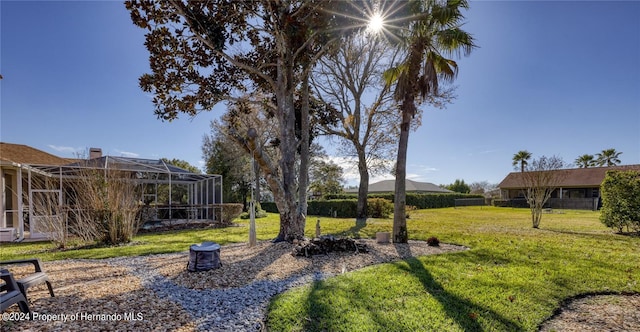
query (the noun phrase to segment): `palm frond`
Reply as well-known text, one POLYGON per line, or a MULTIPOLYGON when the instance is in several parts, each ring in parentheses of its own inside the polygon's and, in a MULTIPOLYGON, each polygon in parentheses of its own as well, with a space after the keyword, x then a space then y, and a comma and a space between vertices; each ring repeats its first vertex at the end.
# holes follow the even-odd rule
POLYGON ((459 27, 455 27, 446 29, 436 32, 436 41, 438 48, 448 56, 455 56, 460 57, 460 55, 468 56, 476 46, 472 35, 464 31, 459 27))
POLYGON ((383 79, 386 84, 389 85, 393 84, 393 83, 398 81, 401 75, 406 72, 408 68, 408 63, 404 62, 396 66, 388 69, 383 72, 383 79))

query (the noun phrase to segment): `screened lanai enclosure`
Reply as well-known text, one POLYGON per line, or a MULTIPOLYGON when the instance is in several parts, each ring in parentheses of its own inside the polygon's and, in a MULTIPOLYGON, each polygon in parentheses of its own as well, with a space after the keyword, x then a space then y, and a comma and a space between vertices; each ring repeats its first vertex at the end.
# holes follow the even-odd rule
POLYGON ((161 160, 121 157, 103 156, 87 160, 77 159, 73 163, 62 165, 37 165, 13 164, 13 172, 9 182, 5 182, 4 187, 10 209, 2 211, 5 218, 3 228, 15 228, 15 239, 51 237, 57 225, 72 233, 82 232, 86 228, 87 219, 103 220, 111 218, 135 218, 137 226, 146 228, 155 226, 197 222, 220 222, 222 214, 222 176, 194 173, 161 160))

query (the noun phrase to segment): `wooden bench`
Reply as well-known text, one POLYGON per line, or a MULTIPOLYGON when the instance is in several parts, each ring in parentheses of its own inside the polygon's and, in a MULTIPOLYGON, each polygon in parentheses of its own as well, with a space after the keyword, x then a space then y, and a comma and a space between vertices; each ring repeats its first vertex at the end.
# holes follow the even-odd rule
POLYGON ((18 304, 21 311, 28 314, 31 319, 31 312, 29 308, 27 300, 23 293, 19 289, 17 283, 14 278, 12 274, 6 269, 2 269, 0 272, 0 279, 4 281, 4 285, 2 285, 0 295, 0 312, 4 312, 8 308, 14 304, 18 304))
POLYGON ((42 266, 40 259, 25 259, 23 260, 1 261, 0 265, 21 265, 30 264, 34 266, 34 272, 26 276, 16 280, 17 285, 21 293, 27 298, 27 290, 29 287, 38 285, 44 283, 47 285, 51 297, 54 297, 54 292, 50 281, 46 273, 43 271, 42 266))

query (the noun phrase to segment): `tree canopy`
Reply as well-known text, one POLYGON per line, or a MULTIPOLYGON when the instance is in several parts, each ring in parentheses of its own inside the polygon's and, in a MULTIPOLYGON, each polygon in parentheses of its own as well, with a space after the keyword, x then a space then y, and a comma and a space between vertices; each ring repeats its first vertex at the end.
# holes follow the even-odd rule
POLYGON ((469 185, 465 183, 465 181, 461 179, 456 179, 453 183, 446 186, 445 187, 445 188, 455 192, 462 193, 470 193, 471 189, 469 185))
POLYGON ((621 163, 621 161, 619 157, 622 153, 623 152, 618 152, 613 148, 609 149, 606 149, 601 152, 596 154, 597 160, 597 164, 600 166, 615 166, 621 163))
POLYGON ((296 195, 306 191, 309 140, 307 130, 301 130, 300 139, 296 134, 295 90, 301 88, 301 127, 307 128, 309 102, 308 95, 308 75, 316 60, 338 42, 339 38, 365 25, 358 21, 365 14, 361 7, 345 1, 227 1, 223 0, 205 1, 189 1, 171 0, 159 2, 130 0, 125 2, 133 23, 147 31, 145 45, 150 54, 149 60, 151 72, 141 76, 139 82, 142 89, 154 95, 155 114, 161 119, 170 121, 182 114, 194 116, 200 112, 210 110, 222 100, 236 100, 240 96, 254 90, 265 91, 273 96, 274 103, 251 100, 269 107, 279 125, 277 172, 270 172, 269 166, 265 161, 266 155, 248 132, 244 134, 247 148, 255 153, 255 157, 267 177, 280 211, 280 231, 277 240, 303 239, 306 209, 306 195, 296 195), (300 150, 300 163, 296 164, 295 153, 300 150))
POLYGON ((519 165, 521 170, 519 171, 524 172, 532 155, 529 151, 525 150, 520 150, 522 151, 519 151, 515 154, 514 155, 512 159, 512 165, 515 167, 519 165))

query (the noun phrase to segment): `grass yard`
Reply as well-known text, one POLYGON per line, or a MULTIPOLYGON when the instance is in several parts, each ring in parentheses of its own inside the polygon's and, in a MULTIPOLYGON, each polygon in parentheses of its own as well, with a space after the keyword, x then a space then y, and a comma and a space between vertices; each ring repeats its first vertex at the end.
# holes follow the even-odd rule
MULTIPOLYGON (((422 210, 413 213, 408 225, 410 238, 423 240, 434 235, 444 242, 470 246, 470 251, 414 259, 371 267, 287 292, 273 299, 269 309, 268 323, 271 330, 281 331, 534 331, 566 298, 591 293, 640 292, 640 238, 613 234, 598 221, 599 212, 573 211, 543 215, 541 229, 532 229, 529 211, 525 209, 475 208, 422 210)), ((391 220, 375 220, 359 231, 362 236, 371 237, 377 230, 390 229, 391 220)))
MULTIPOLYGON (((275 331, 533 331, 558 308, 564 299, 583 294, 600 293, 640 292, 640 238, 613 234, 598 221, 599 212, 583 211, 569 211, 543 215, 540 229, 532 229, 529 211, 525 209, 468 207, 412 211, 408 226, 410 239, 424 240, 435 235, 442 242, 469 246, 471 250, 449 254, 422 257, 394 263, 373 266, 283 293, 272 300, 268 315, 269 329, 275 331)), ((248 220, 237 220, 238 226, 222 229, 188 230, 136 236, 132 244, 118 247, 96 247, 52 252, 53 245, 47 242, 3 244, 0 250, 0 260, 39 256, 44 261, 71 258, 100 258, 186 251, 190 244, 211 240, 223 244, 248 241, 248 220)), ((321 218, 322 233, 374 238, 377 231, 391 231, 392 219, 370 219, 365 227, 358 228, 352 219, 321 218)), ((257 219, 258 240, 274 239, 278 231, 278 215, 271 214, 266 218, 257 219)), ((315 234, 316 217, 308 217, 307 236, 315 234)))

